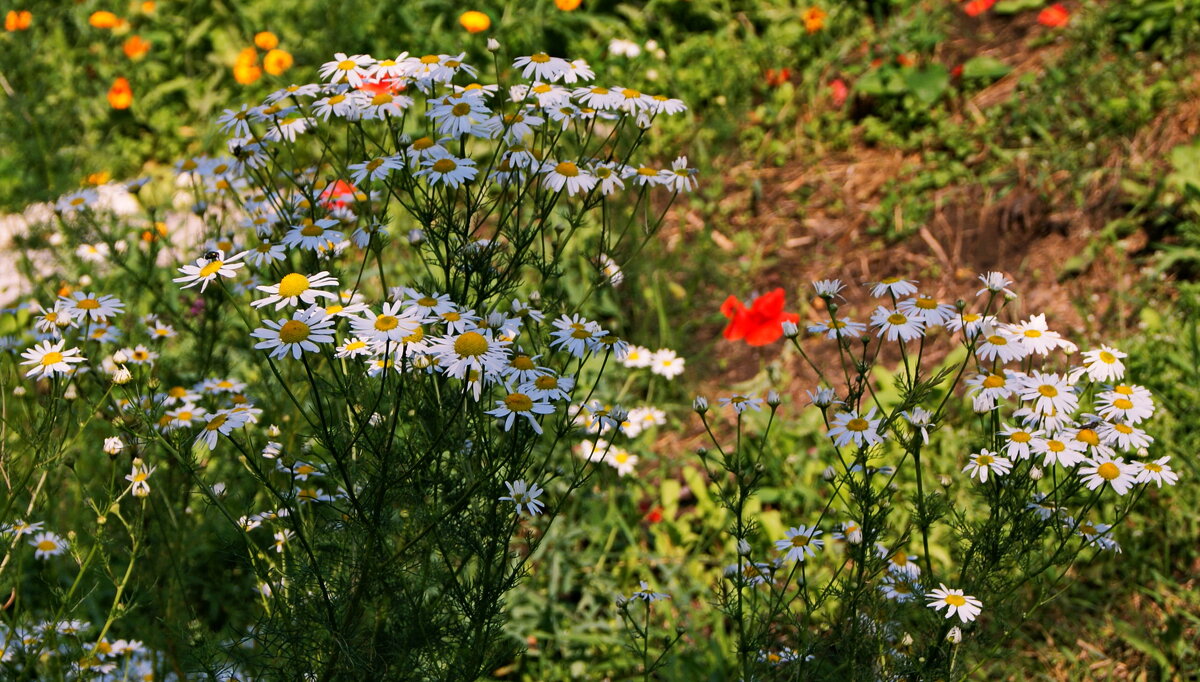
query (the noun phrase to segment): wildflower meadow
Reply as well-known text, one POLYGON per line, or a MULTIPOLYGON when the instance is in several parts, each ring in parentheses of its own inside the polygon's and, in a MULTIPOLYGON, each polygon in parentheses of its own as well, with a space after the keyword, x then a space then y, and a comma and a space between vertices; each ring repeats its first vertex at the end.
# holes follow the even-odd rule
POLYGON ((0 76, 0 680, 1189 680, 1200 670, 1200 470, 1200 285, 1200 3, 1193 0, 871 0, 855 1, 595 0, 241 3, 81 2, 5 7, 0 76))

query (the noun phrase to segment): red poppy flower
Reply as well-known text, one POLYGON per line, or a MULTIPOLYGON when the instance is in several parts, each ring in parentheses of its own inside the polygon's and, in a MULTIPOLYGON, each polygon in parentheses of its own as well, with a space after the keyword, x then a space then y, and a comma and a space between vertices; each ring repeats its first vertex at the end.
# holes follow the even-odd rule
POLYGON ((960 64, 953 67, 950 72, 950 76, 954 79, 961 78, 963 71, 964 65, 960 64))
POLYGON ((364 80, 358 89, 371 95, 388 94, 395 94, 406 90, 406 85, 398 79, 386 79, 364 80))
POLYGON ((721 307, 721 313, 731 320, 724 331, 724 338, 733 341, 744 339, 748 345, 757 346, 767 345, 778 340, 783 334, 782 323, 786 321, 799 322, 798 314, 784 312, 785 294, 781 287, 770 292, 756 298, 748 309, 736 296, 729 296, 721 307))
POLYGON ((1068 24, 1070 16, 1069 12, 1060 2, 1043 9, 1039 14, 1037 20, 1041 25, 1053 28, 1059 28, 1068 24))
POLYGON ((764 78, 768 86, 773 87, 778 87, 789 81, 791 77, 790 68, 784 67, 779 69, 765 69, 764 78))
POLYGON ((650 524, 660 523, 663 519, 663 508, 659 506, 655 506, 643 518, 650 524))
POLYGON ((354 186, 340 179, 334 183, 326 187, 322 192, 320 196, 321 203, 328 208, 342 208, 348 203, 354 200, 354 196, 357 190, 354 186))
POLYGON ((964 5, 964 10, 967 15, 973 17, 988 11, 995 4, 996 0, 972 0, 964 5))
POLYGON ((830 82, 831 99, 834 106, 839 108, 843 105, 849 94, 849 88, 842 79, 838 78, 830 82))

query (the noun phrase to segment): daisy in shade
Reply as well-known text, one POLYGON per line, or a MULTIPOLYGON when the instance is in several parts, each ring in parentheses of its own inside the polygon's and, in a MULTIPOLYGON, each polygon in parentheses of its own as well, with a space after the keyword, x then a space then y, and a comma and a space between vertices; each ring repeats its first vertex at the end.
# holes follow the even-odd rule
POLYGON ((1012 465, 1011 461, 983 448, 980 453, 972 454, 969 462, 963 469, 963 473, 969 473, 972 478, 977 478, 982 482, 986 483, 990 474, 998 476, 1009 473, 1012 465))
POLYGON ((299 359, 303 352, 319 352, 319 344, 334 344, 334 320, 327 318, 320 307, 314 306, 302 311, 296 311, 290 319, 264 320, 265 327, 256 329, 250 336, 263 340, 254 345, 255 349, 270 350, 270 357, 282 357, 290 354, 295 359, 299 359))
POLYGON ((911 583, 912 582, 904 577, 893 574, 885 575, 879 589, 887 599, 901 603, 909 602, 919 594, 919 588, 911 583))
POLYGON ((685 155, 674 160, 670 169, 664 169, 661 173, 664 178, 663 184, 676 192, 685 193, 695 190, 699 185, 696 176, 699 170, 688 167, 688 160, 685 155))
POLYGON ((817 550, 822 549, 825 542, 817 537, 823 532, 815 527, 811 528, 803 525, 788 529, 785 533, 785 538, 775 541, 776 550, 786 552, 783 560, 804 562, 807 557, 815 556, 817 550))
POLYGON ((1144 389, 1140 392, 1135 390, 1142 387, 1123 386, 1118 386, 1112 391, 1108 391, 1098 394, 1096 401, 1096 408, 1100 416, 1110 421, 1136 424, 1152 416, 1154 411, 1154 404, 1149 392, 1144 389))
POLYGON ((877 432, 881 419, 873 419, 877 409, 873 408, 865 415, 860 417, 857 411, 842 412, 835 416, 828 435, 833 439, 836 446, 840 447, 852 443, 858 447, 867 447, 884 442, 884 437, 877 432))
POLYGON ((573 71, 570 62, 558 57, 552 57, 543 52, 527 56, 520 56, 513 61, 513 68, 521 70, 521 77, 527 80, 532 80, 548 82, 556 82, 564 78, 568 73, 573 71))
POLYGON ((1137 475, 1136 482, 1141 483, 1155 482, 1156 486, 1161 488, 1164 483, 1168 485, 1175 485, 1178 480, 1178 476, 1173 471, 1171 467, 1167 464, 1171 458, 1169 455, 1150 462, 1142 463, 1137 475))
POLYGON ((1141 429, 1127 424, 1106 422, 1098 426, 1097 433, 1102 442, 1106 445, 1124 450, 1133 450, 1150 446, 1154 439, 1141 429))
POLYGON ((78 348, 64 349, 65 341, 61 340, 54 343, 48 340, 37 344, 33 347, 22 352, 22 357, 26 359, 20 365, 33 366, 26 372, 25 377, 51 377, 57 375, 65 375, 74 372, 72 364, 83 362, 87 359, 80 355, 78 348))
POLYGON ((421 328, 422 317, 419 309, 410 308, 402 310, 403 302, 392 302, 383 304, 381 313, 377 315, 374 311, 366 310, 362 318, 351 318, 351 325, 355 334, 360 337, 371 341, 378 347, 389 345, 394 348, 421 328))
POLYGON ((558 192, 565 188, 569 197, 588 192, 594 188, 597 182, 596 178, 570 161, 558 162, 548 161, 542 166, 543 181, 547 189, 558 192))
POLYGON ((243 411, 238 411, 223 409, 210 414, 194 442, 204 442, 210 451, 215 449, 219 434, 227 436, 235 429, 245 426, 250 420, 251 415, 243 411))
POLYGON ((478 137, 491 137, 485 123, 492 114, 480 97, 452 94, 437 100, 427 115, 437 124, 439 134, 455 138, 468 134, 478 137))
POLYGON ((1111 538, 1110 532, 1112 527, 1108 524, 1094 523, 1086 521, 1078 522, 1068 516, 1064 523, 1065 527, 1069 530, 1076 533, 1089 545, 1095 546, 1103 550, 1112 551, 1120 553, 1121 549, 1118 543, 1111 538))
POLYGON ((918 556, 909 554, 902 548, 893 551, 880 543, 876 543, 876 550, 878 557, 888 560, 888 572, 898 575, 904 576, 910 580, 915 580, 919 577, 921 570, 917 562, 918 556))
POLYGON ((335 357, 342 358, 368 356, 373 354, 372 345, 365 340, 359 337, 352 337, 344 343, 336 348, 335 357))
POLYGON ((199 284, 202 292, 206 290, 207 285, 219 277, 231 278, 236 275, 236 270, 244 267, 244 263, 239 262, 247 252, 243 252, 226 259, 223 251, 218 250, 206 256, 197 259, 194 264, 182 266, 179 270, 185 276, 172 279, 175 282, 183 284, 182 289, 189 288, 199 284))
POLYGON ((923 295, 902 300, 898 306, 898 311, 929 326, 944 326, 948 321, 957 317, 958 313, 954 305, 941 303, 930 296, 923 295))
POLYGON ((921 321, 910 317, 898 311, 892 311, 880 305, 871 316, 871 324, 878 328, 877 335, 889 341, 895 341, 899 339, 906 342, 919 338, 924 335, 925 325, 921 321))
POLYGON ((334 229, 340 225, 339 221, 333 218, 326 218, 315 220, 304 218, 300 224, 291 226, 280 242, 285 246, 315 251, 326 248, 331 244, 336 244, 344 240, 343 233, 334 229))
POLYGON ((369 181, 376 181, 385 179, 392 171, 402 169, 403 163, 403 155, 391 155, 393 156, 376 157, 364 162, 349 165, 347 169, 351 171, 351 179, 357 186, 369 181))
POLYGON ((982 603, 977 598, 964 594, 963 590, 948 588, 943 582, 938 589, 931 590, 926 596, 929 601, 927 605, 937 611, 946 610, 946 619, 956 615, 962 623, 974 621, 981 611, 982 603))
POLYGON ((282 245, 266 240, 262 240, 258 245, 251 249, 242 252, 237 256, 242 257, 249 262, 259 268, 263 267, 277 261, 283 261, 286 256, 286 251, 282 245))
POLYGON ((512 482, 504 482, 508 490, 508 495, 497 498, 501 501, 514 502, 518 516, 523 511, 534 517, 541 513, 545 504, 537 499, 544 491, 536 484, 527 484, 523 479, 512 482))
POLYGON ((526 418, 536 433, 542 434, 542 428, 537 420, 537 416, 554 413, 554 406, 544 400, 537 400, 524 393, 516 392, 510 392, 504 399, 496 401, 498 407, 486 413, 504 420, 503 429, 511 432, 515 418, 519 415, 526 418))
POLYGON ((110 295, 101 295, 84 292, 75 292, 67 297, 59 297, 56 308, 68 311, 72 317, 80 320, 87 319, 94 321, 104 321, 124 311, 124 304, 118 299, 110 295))
POLYGON ((357 55, 349 56, 344 53, 335 53, 333 60, 325 63, 320 67, 319 75, 333 85, 344 81, 356 89, 363 84, 363 79, 369 76, 371 68, 376 61, 368 55, 357 55))
POLYGON ((1128 355, 1117 349, 1106 345, 1097 350, 1086 351, 1082 354, 1084 368, 1090 380, 1096 382, 1116 382, 1123 378, 1125 367, 1121 360, 1128 355))
POLYGON ((841 338, 857 338, 863 336, 866 332, 866 325, 845 319, 832 319, 827 322, 823 322, 808 326, 808 332, 815 334, 824 334, 827 339, 834 340, 841 338))
POLYGON ((131 473, 123 477, 131 483, 131 494, 137 497, 147 497, 150 493, 150 488, 148 482, 149 476, 154 473, 156 467, 148 467, 139 459, 135 459, 133 464, 131 473))
POLYGON ((1007 372, 996 372, 988 374, 979 374, 968 378, 965 383, 969 386, 968 395, 974 394, 973 401, 973 407, 976 412, 988 412, 995 408, 998 402, 1009 397, 1012 393, 1013 389, 1009 381, 1007 372))
POLYGON ((910 281, 897 277, 889 277, 883 279, 876 283, 872 284, 871 295, 877 298, 889 297, 900 298, 913 295, 917 293, 916 281, 910 281))
POLYGON ((551 332, 550 348, 558 348, 565 351, 578 358, 582 358, 585 354, 598 349, 598 339, 605 333, 598 323, 586 319, 577 314, 569 317, 564 315, 552 322, 556 331, 551 332))
POLYGON ((1027 353, 1026 348, 1009 335, 1003 333, 1003 328, 994 326, 990 324, 984 324, 981 328, 979 333, 980 339, 975 349, 975 353, 979 359, 986 362, 995 361, 1005 364, 1022 359, 1027 353))
POLYGON ((432 342, 429 351, 433 354, 448 376, 462 379, 472 372, 485 376, 501 376, 508 359, 508 348, 511 342, 506 340, 493 338, 489 330, 469 330, 456 335, 452 334, 440 338, 432 342))
POLYGON ((1119 495, 1125 495, 1136 482, 1140 469, 1136 463, 1126 463, 1123 458, 1098 457, 1086 461, 1086 465, 1079 468, 1079 474, 1084 480, 1089 490, 1094 490, 1108 482, 1119 495))
POLYGON ((1078 407, 1079 401, 1070 383, 1063 377, 1057 374, 1045 373, 1036 370, 1024 380, 1018 392, 1021 401, 1034 401, 1034 410, 1041 413, 1072 413, 1078 407))
POLYGON ((293 272, 283 277, 278 284, 255 287, 260 291, 266 292, 269 296, 250 303, 255 308, 261 307, 274 303, 276 311, 286 306, 298 306, 301 302, 310 305, 316 304, 319 298, 337 299, 337 293, 322 290, 322 288, 331 286, 336 289, 339 283, 324 270, 313 275, 308 276, 293 272))
POLYGON ((527 395, 534 400, 546 400, 550 401, 563 400, 569 400, 571 392, 574 386, 574 380, 569 377, 560 377, 551 373, 536 377, 530 381, 520 385, 518 391, 527 395))
POLYGON ((415 175, 425 177, 431 186, 440 184, 453 188, 470 183, 477 175, 478 171, 473 160, 446 156, 441 158, 427 159, 422 162, 422 169, 416 172, 415 175))
POLYGON ((44 559, 62 554, 66 550, 67 546, 66 541, 55 533, 46 531, 37 534, 30 540, 29 544, 35 548, 35 559, 44 559))

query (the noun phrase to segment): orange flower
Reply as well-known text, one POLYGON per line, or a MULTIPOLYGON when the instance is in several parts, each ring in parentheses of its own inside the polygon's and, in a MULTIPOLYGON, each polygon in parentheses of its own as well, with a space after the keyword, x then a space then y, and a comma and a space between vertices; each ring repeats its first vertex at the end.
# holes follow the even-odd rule
POLYGON ((92 27, 103 29, 111 29, 120 25, 121 21, 115 14, 109 11, 96 11, 90 15, 88 22, 92 27))
POLYGON ((134 60, 138 60, 144 57, 149 51, 151 47, 150 43, 139 36, 135 34, 126 39, 123 45, 123 51, 127 57, 134 60))
POLYGON ((153 14, 156 9, 156 2, 153 0, 146 0, 141 3, 140 8, 143 13, 148 14, 153 14))
POLYGON ((32 16, 31 12, 24 10, 9 10, 5 17, 5 30, 11 32, 27 30, 30 26, 32 22, 32 16))
POLYGON ((257 33, 254 37, 254 42, 257 47, 265 51, 274 49, 278 47, 279 41, 276 35, 269 31, 264 31, 257 33))
POLYGON ((805 25, 806 31, 810 34, 814 33, 820 30, 824 27, 824 21, 827 15, 824 11, 817 7, 810 7, 803 12, 802 19, 805 25))
POLYGON ((778 87, 789 81, 791 77, 790 68, 784 67, 779 69, 767 69, 764 74, 764 78, 768 86, 773 87, 778 87))
POLYGON ((840 108, 846 100, 849 94, 849 89, 844 80, 837 78, 830 82, 831 99, 834 106, 840 108))
POLYGON ((258 54, 255 48, 251 47, 246 47, 240 51, 235 63, 236 66, 253 66, 258 64, 258 54))
POLYGON ((262 68, 255 64, 238 64, 233 69, 234 78, 239 84, 246 85, 252 84, 262 77, 262 68))
POLYGON ((989 10, 995 4, 996 0, 971 0, 963 6, 966 14, 973 17, 989 10))
POLYGON ((128 109, 131 105, 133 100, 133 93, 129 81, 123 77, 119 77, 113 83, 108 92, 107 97, 109 104, 113 109, 122 110, 128 109))
POLYGON ((558 9, 564 11, 575 11, 581 4, 582 0, 555 0, 555 4, 558 9))
POLYGON ((1060 28, 1068 24, 1070 16, 1068 11, 1060 2, 1042 9, 1037 18, 1038 23, 1044 26, 1055 28, 1060 28))
POLYGON ((472 34, 481 32, 487 30, 492 25, 489 16, 481 12, 472 10, 465 12, 460 16, 459 21, 463 28, 472 34))
POLYGON ((85 179, 84 184, 91 186, 99 186, 108 183, 111 178, 111 174, 107 171, 101 171, 87 175, 85 179))
POLYGON ((293 56, 288 52, 281 49, 271 49, 263 58, 263 68, 268 74, 277 76, 281 74, 292 66, 294 62, 293 56))

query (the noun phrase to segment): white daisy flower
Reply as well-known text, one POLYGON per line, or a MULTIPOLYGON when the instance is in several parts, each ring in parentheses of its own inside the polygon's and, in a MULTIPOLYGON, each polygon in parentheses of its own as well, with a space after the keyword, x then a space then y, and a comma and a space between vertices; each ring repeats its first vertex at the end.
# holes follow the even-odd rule
POLYGON ((565 188, 569 197, 592 190, 597 183, 597 179, 589 174, 586 170, 580 169, 575 163, 568 161, 556 163, 552 161, 546 161, 541 170, 544 175, 544 184, 551 191, 558 192, 565 188))
POLYGON ((515 417, 519 415, 525 417, 536 433, 542 434, 542 428, 537 420, 537 415, 544 415, 553 413, 555 408, 549 402, 535 398, 521 392, 510 392, 504 399, 496 401, 497 408, 485 413, 504 420, 503 430, 511 432, 515 417))
POLYGON ((688 160, 686 156, 681 156, 674 160, 670 169, 665 169, 660 172, 663 178, 662 184, 676 192, 687 193, 694 190, 699 186, 696 176, 699 170, 688 167, 688 160))
POLYGON ((1156 486, 1161 488, 1164 483, 1168 485, 1175 485, 1178 480, 1178 476, 1167 463, 1172 458, 1169 456, 1165 456, 1151 462, 1141 463, 1136 480, 1137 483, 1147 483, 1154 482, 1156 486))
POLYGON ((321 271, 313 275, 307 276, 294 272, 284 276, 277 285, 256 286, 257 290, 267 292, 268 296, 251 303, 252 306, 258 308, 274 303, 276 311, 286 306, 297 306, 301 303, 311 305, 316 304, 319 298, 337 299, 337 293, 322 290, 322 288, 331 286, 337 288, 339 282, 326 271, 321 271))
POLYGON ((356 88, 361 86, 364 78, 368 76, 371 68, 376 61, 368 55, 357 55, 349 56, 340 52, 335 54, 333 60, 322 65, 319 70, 320 77, 325 79, 332 84, 344 82, 356 88))
POLYGON ((1111 391, 1106 391, 1099 394, 1096 399, 1096 409, 1100 416, 1110 421, 1137 424, 1153 415, 1155 408, 1153 400, 1149 391, 1140 386, 1118 385, 1111 391))
POLYGON ((606 463, 615 468, 619 476, 623 477, 634 472, 640 458, 626 449, 618 446, 611 446, 608 451, 604 459, 606 463))
POLYGON ((736 415, 740 415, 747 409, 761 410, 763 399, 759 397, 754 397, 740 394, 736 394, 730 397, 723 397, 718 402, 723 406, 732 406, 736 415))
POLYGON ((963 469, 963 473, 969 473, 972 478, 977 478, 982 482, 986 483, 990 473, 997 476, 1010 473, 1012 464, 1010 460, 992 453, 986 449, 982 449, 980 453, 972 454, 969 462, 963 469))
POLYGON ((21 353, 22 357, 26 359, 20 365, 33 366, 26 372, 25 377, 49 377, 69 374, 75 371, 71 364, 83 362, 87 359, 80 355, 80 351, 76 348, 64 349, 65 341, 61 340, 54 343, 48 340, 41 342, 21 353))
POLYGON ((148 467, 138 459, 133 463, 131 473, 123 477, 131 483, 131 494, 136 497, 147 497, 150 493, 150 488, 147 481, 150 475, 154 473, 156 467, 148 467))
POLYGON ((458 334, 451 334, 433 341, 429 350, 448 376, 461 379, 466 378, 470 372, 476 372, 485 377, 501 375, 508 359, 508 348, 512 342, 507 340, 493 338, 489 330, 469 330, 458 334))
POLYGON ((889 341, 901 340, 907 342, 924 336, 925 324, 919 320, 910 317, 898 311, 892 311, 880 305, 871 316, 871 325, 878 328, 877 335, 889 341))
POLYGON ((173 278, 174 282, 183 284, 181 290, 200 284, 202 292, 206 290, 207 285, 219 277, 231 278, 235 276, 238 269, 244 267, 245 263, 239 262, 246 252, 242 252, 227 259, 222 251, 218 250, 197 259, 194 264, 186 265, 179 268, 179 272, 183 273, 183 277, 173 278))
POLYGON ((815 527, 811 528, 804 525, 790 528, 785 532, 785 538, 775 541, 776 550, 786 552, 784 560, 789 561, 804 562, 806 558, 815 556, 817 550, 823 548, 825 542, 818 538, 823 532, 815 527))
POLYGON ((975 597, 964 594, 963 590, 948 588, 943 582, 939 588, 931 591, 925 596, 928 601, 927 606, 938 611, 945 610, 947 618, 957 615, 962 623, 974 621, 982 609, 982 602, 975 597))
POLYGON ((519 56, 513 63, 513 68, 521 70, 521 77, 527 80, 532 80, 550 82, 556 82, 565 78, 569 72, 573 72, 570 62, 558 57, 552 57, 543 52, 527 56, 519 56))
POLYGON ((478 171, 473 160, 447 156, 440 158, 432 158, 422 161, 422 169, 416 172, 415 176, 425 177, 431 186, 441 183, 449 187, 454 188, 470 183, 477 175, 478 171))
POLYGON ((124 312, 124 304, 114 296, 108 295, 101 295, 84 292, 75 292, 66 297, 60 297, 56 304, 56 308, 69 312, 73 318, 82 319, 87 318, 94 322, 103 321, 120 313, 124 312))
POLYGON ((654 352, 651 357, 650 368, 653 373, 668 379, 673 379, 678 376, 684 371, 686 362, 684 358, 678 356, 674 350, 664 348, 654 352))
POLYGON ((897 307, 898 311, 929 326, 941 326, 958 317, 958 312, 955 306, 950 304, 940 303, 931 296, 921 295, 916 297, 908 298, 900 302, 897 307))
POLYGON ((229 435, 234 429, 243 427, 250 421, 251 415, 244 411, 224 410, 218 410, 208 416, 201 430, 197 436, 195 442, 204 441, 210 451, 215 449, 219 435, 229 435))
POLYGON ((1072 387, 1066 378, 1056 374, 1046 373, 1036 370, 1021 381, 1021 385, 1018 390, 1019 398, 1023 401, 1034 401, 1033 410, 1042 413, 1061 413, 1068 414, 1074 412, 1078 408, 1079 400, 1072 387))
POLYGON ((1124 450, 1133 450, 1150 446, 1154 439, 1143 430, 1133 426, 1118 422, 1104 422, 1097 428, 1097 433, 1104 444, 1124 450))
POLYGON ((1031 455, 1031 446, 1034 440, 1042 437, 1042 433, 1037 430, 1030 430, 1010 425, 1004 424, 999 435, 1004 440, 1004 455, 1011 460, 1028 460, 1031 455))
POLYGON ((882 420, 873 418, 877 410, 873 407, 866 415, 860 417, 857 411, 841 412, 834 417, 828 436, 832 439, 838 448, 852 443, 857 447, 869 447, 883 442, 884 436, 876 432, 882 420))
POLYGON ((978 276, 978 279, 984 284, 984 288, 977 291, 977 297, 989 292, 996 293, 1002 293, 1016 297, 1016 294, 1007 288, 1012 282, 1001 272, 990 271, 978 276))
POLYGON ((1104 344, 1099 350, 1091 350, 1083 353, 1083 364, 1089 379, 1095 382, 1116 382, 1123 378, 1125 368, 1121 360, 1128 354, 1104 344))
POLYGON ((517 515, 523 512, 535 517, 542 512, 545 504, 538 499, 544 491, 536 483, 528 484, 523 480, 519 480, 512 482, 504 482, 508 490, 508 495, 497 498, 501 501, 509 501, 515 503, 517 515))
POLYGON ((45 531, 37 534, 30 540, 29 544, 35 548, 35 559, 44 559, 62 554, 67 548, 67 543, 63 538, 52 532, 45 531))
POLYGON ((1108 482, 1119 495, 1125 495, 1136 482, 1141 468, 1135 463, 1126 463, 1123 458, 1098 457, 1098 458, 1086 460, 1086 466, 1079 467, 1078 472, 1085 482, 1089 490, 1094 490, 1108 482))
POLYGON ((422 318, 419 309, 403 309, 403 302, 384 303, 380 315, 369 309, 363 312, 364 317, 351 319, 351 325, 355 334, 374 343, 377 349, 387 345, 394 349, 401 343, 411 338, 421 327, 422 318))
POLYGON ((553 401, 570 399, 570 394, 574 387, 574 378, 557 376, 552 373, 546 373, 519 385, 518 391, 527 395, 535 400, 544 400, 553 401))
POLYGON ((987 362, 997 360, 1003 364, 1023 359, 1027 354, 1027 349, 1019 341, 990 324, 984 324, 981 328, 979 333, 980 341, 974 351, 980 360, 987 362))
POLYGON ((887 297, 889 296, 897 299, 915 294, 917 293, 916 281, 911 281, 896 277, 887 277, 872 285, 871 296, 878 298, 887 297))
POLYGON ((1083 444, 1074 440, 1060 440, 1057 436, 1052 438, 1035 437, 1031 444, 1032 453, 1043 455, 1043 465, 1048 467, 1057 463, 1064 467, 1071 467, 1087 459, 1083 453, 1083 444))
POLYGON ((319 344, 334 344, 334 320, 328 318, 320 307, 314 306, 302 311, 297 310, 290 319, 264 320, 266 327, 255 329, 250 336, 264 340, 255 344, 254 349, 271 350, 270 357, 282 357, 290 354, 295 359, 299 359, 303 352, 319 352, 319 344))

